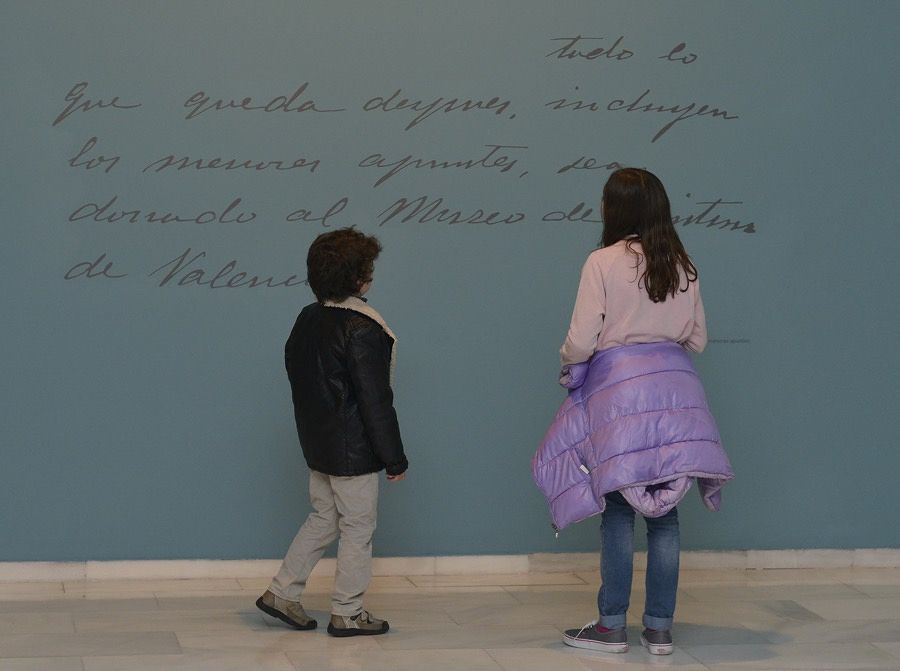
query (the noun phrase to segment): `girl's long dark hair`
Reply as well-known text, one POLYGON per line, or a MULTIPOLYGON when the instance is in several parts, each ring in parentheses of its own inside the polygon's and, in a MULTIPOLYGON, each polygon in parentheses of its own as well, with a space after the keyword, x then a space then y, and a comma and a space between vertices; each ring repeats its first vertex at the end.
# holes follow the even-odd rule
MULTIPOLYGON (((685 251, 672 222, 669 199, 661 182, 655 175, 643 169, 623 168, 612 173, 603 189, 602 205, 603 229, 601 247, 607 247, 635 235, 641 244, 646 264, 641 279, 642 283, 653 302, 664 302, 670 294, 673 298, 678 291, 687 291, 690 282, 698 278, 697 270, 685 251), (686 284, 682 286, 684 276, 686 284)), ((637 254, 628 242, 629 250, 637 254)))

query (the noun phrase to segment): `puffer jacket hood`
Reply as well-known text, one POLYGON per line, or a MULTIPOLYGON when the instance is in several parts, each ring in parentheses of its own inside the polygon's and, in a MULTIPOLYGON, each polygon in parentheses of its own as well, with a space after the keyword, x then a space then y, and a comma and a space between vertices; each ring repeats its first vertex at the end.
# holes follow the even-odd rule
POLYGON ((535 456, 532 463, 534 480, 548 500, 555 529, 560 529, 605 510, 604 495, 618 490, 638 512, 649 517, 661 517, 679 503, 695 479, 705 506, 711 510, 719 510, 722 486, 734 475, 706 400, 704 390, 687 352, 677 343, 661 342, 617 347, 597 352, 589 362, 564 367, 559 382, 570 390, 535 456))

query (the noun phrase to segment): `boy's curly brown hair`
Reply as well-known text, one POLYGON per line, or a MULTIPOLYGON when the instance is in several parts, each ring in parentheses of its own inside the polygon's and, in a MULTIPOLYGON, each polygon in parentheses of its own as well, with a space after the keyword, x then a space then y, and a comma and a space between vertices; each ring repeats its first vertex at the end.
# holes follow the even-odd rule
POLYGON ((342 301, 358 292, 362 284, 371 280, 374 269, 374 263, 382 248, 380 242, 373 236, 366 235, 352 228, 344 228, 319 235, 310 246, 307 257, 307 279, 310 286, 319 302, 331 301, 338 302, 342 301))

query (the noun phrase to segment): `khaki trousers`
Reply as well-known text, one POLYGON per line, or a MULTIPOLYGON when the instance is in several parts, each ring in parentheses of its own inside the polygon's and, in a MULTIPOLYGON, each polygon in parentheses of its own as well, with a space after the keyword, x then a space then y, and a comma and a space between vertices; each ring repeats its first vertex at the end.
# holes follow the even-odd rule
POLYGON ((330 476, 310 470, 309 487, 311 504, 314 508, 290 545, 281 567, 268 589, 278 596, 291 601, 300 601, 310 574, 328 546, 338 537, 337 564, 332 597, 332 614, 351 617, 362 611, 362 597, 369 584, 371 575, 372 542, 377 520, 378 473, 347 477, 330 476))

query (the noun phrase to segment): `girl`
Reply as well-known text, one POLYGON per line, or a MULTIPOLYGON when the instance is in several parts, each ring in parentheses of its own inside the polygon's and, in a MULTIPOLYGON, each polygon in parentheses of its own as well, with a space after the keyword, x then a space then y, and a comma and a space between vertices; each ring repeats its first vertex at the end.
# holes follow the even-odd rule
POLYGON ((734 476, 687 351, 702 352, 707 339, 698 275, 672 224, 668 197, 659 179, 647 170, 624 168, 613 173, 604 187, 601 208, 604 223, 601 247, 589 256, 584 266, 568 334, 561 349, 562 371, 560 382, 571 390, 533 462, 535 480, 548 498, 556 529, 601 512, 601 585, 598 596, 599 621, 566 632, 562 641, 571 646, 611 652, 627 652, 626 619, 632 580, 634 514, 641 511, 647 523, 648 553, 642 643, 652 654, 670 654, 679 565, 679 532, 676 506, 695 478, 707 508, 718 510, 722 485, 734 476))

